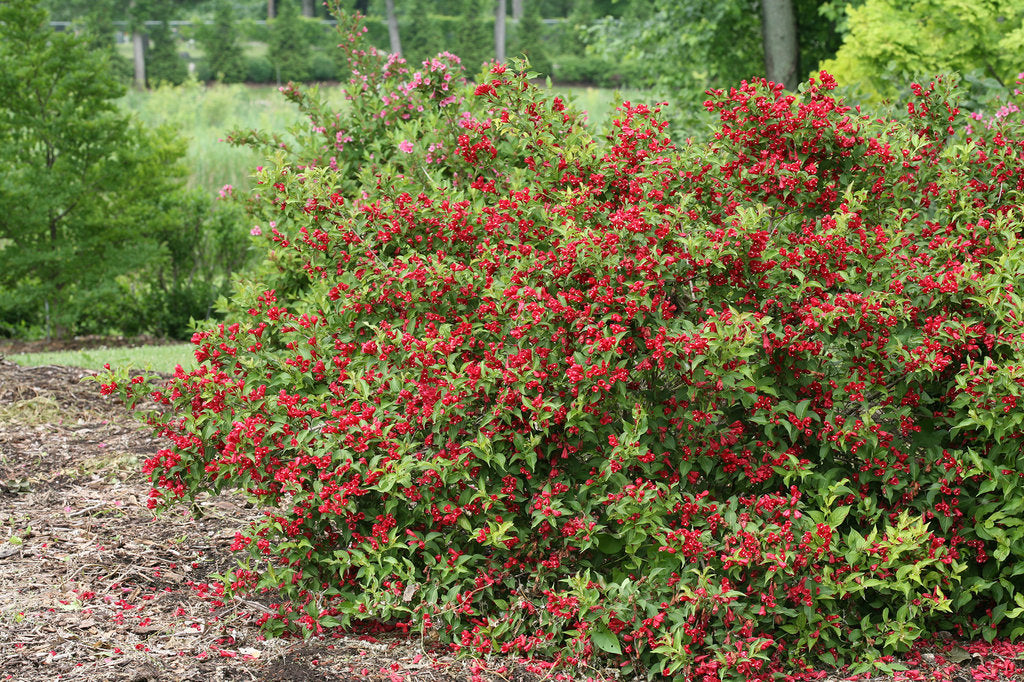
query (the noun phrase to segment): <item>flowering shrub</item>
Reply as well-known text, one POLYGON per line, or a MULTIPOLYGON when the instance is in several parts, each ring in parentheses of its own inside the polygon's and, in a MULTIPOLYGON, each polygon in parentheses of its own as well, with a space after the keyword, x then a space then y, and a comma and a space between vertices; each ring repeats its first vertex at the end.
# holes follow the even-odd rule
MULTIPOLYGON (((679 149, 667 138, 657 109, 624 104, 606 141, 594 140, 570 105, 528 84, 527 73, 497 65, 476 84, 438 99, 431 63, 415 73, 396 60, 380 61, 353 92, 353 108, 377 134, 329 152, 320 141, 262 171, 258 203, 276 227, 261 230, 281 269, 238 288, 239 319, 195 334, 199 368, 160 384, 109 376, 102 390, 132 401, 151 393, 167 410, 148 417, 169 445, 148 461, 154 508, 233 488, 266 509, 262 522, 237 535, 234 547, 248 557, 226 580, 228 589, 279 594, 267 629, 315 632, 365 619, 392 620, 471 652, 548 656, 567 666, 609 656, 625 668, 695 679, 766 679, 824 664, 884 665, 926 632, 951 628, 966 636, 1020 635, 1012 620, 1024 611, 1023 447, 1024 334, 1015 282, 1024 272, 1020 240, 1021 140, 1001 135, 968 139, 947 81, 915 87, 906 121, 872 120, 833 98, 827 73, 794 96, 765 81, 714 94, 707 104, 721 122, 711 142, 679 149), (271 285, 288 277, 301 283, 285 297, 271 285)), ((339 130, 314 122, 310 140, 336 140, 339 130)))
POLYGON ((987 130, 989 135, 1008 127, 1019 126, 1021 119, 1019 115, 1021 111, 1020 105, 1024 86, 1024 71, 1017 74, 1013 87, 1001 97, 997 96, 990 99, 969 114, 971 121, 966 128, 968 135, 972 134, 975 127, 982 126, 987 130))

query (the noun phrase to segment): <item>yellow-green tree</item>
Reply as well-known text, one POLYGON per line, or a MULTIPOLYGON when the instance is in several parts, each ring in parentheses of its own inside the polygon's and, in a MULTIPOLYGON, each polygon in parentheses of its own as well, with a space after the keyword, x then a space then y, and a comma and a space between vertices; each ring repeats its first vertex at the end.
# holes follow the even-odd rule
POLYGON ((1022 70, 1022 49, 1024 45, 1024 0, 866 0, 862 5, 848 8, 848 33, 835 58, 822 62, 821 68, 834 75, 841 84, 856 85, 869 95, 888 97, 896 92, 896 84, 945 72, 981 72, 1004 83, 1012 83, 1014 75, 1022 70))

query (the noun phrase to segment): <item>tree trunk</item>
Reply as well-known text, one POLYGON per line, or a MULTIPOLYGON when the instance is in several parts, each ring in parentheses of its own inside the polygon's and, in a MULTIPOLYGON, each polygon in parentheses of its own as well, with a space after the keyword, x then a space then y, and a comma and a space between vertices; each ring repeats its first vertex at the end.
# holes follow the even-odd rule
POLYGON ((274 19, 276 15, 275 6, 275 0, 267 0, 267 19, 270 20, 274 19))
POLYGON ((136 28, 132 33, 134 73, 134 82, 136 87, 141 90, 146 90, 145 44, 147 37, 136 28))
POLYGON ((314 15, 314 5, 313 0, 302 0, 302 12, 303 16, 312 18, 314 15))
POLYGON ((524 0, 512 0, 512 18, 517 21, 523 18, 523 8, 524 0))
POLYGON ((797 87, 799 51, 795 14, 791 0, 761 0, 763 44, 767 79, 783 85, 791 91, 797 87))
POLYGON ((143 32, 144 25, 135 14, 136 4, 136 0, 130 0, 128 5, 130 26, 132 35, 134 75, 134 86, 140 90, 146 90, 146 85, 145 54, 146 48, 146 37, 143 32))
POLYGON ((385 0, 386 11, 391 53, 401 56, 401 47, 397 17, 395 13, 394 0, 385 0))
POLYGON ((496 17, 494 30, 495 44, 495 55, 497 62, 502 63, 505 61, 506 39, 506 26, 507 0, 497 0, 496 17))

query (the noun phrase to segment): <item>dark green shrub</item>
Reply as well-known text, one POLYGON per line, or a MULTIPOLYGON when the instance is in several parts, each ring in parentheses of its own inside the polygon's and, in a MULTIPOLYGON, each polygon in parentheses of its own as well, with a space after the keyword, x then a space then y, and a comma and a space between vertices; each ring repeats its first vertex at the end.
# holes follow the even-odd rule
POLYGON ((321 52, 317 52, 312 55, 309 66, 309 71, 311 80, 316 81, 336 81, 339 77, 339 68, 336 60, 321 52))
MULTIPOLYGON (((259 24, 254 20, 250 19, 236 22, 236 25, 244 41, 260 43, 269 43, 271 38, 271 26, 264 22, 259 24)), ((259 18, 266 19, 265 13, 259 18)))
POLYGON ((262 56, 249 57, 246 61, 246 81, 254 83, 270 83, 275 81, 275 73, 274 66, 267 57, 262 56))
POLYGON ((363 25, 366 30, 364 38, 368 44, 385 51, 389 48, 389 35, 386 20, 377 16, 368 16, 363 19, 363 25))
POLYGON ((446 43, 446 38, 441 23, 432 11, 432 3, 427 0, 411 0, 408 9, 400 19, 400 33, 403 56, 413 68, 417 68, 425 60, 449 48, 452 43, 446 43))
POLYGON ((167 83, 174 85, 179 85, 185 81, 188 76, 187 66, 178 53, 177 44, 175 39, 166 23, 162 22, 157 26, 149 27, 149 36, 151 45, 146 54, 146 74, 147 82, 152 85, 167 83))
POLYGON ((433 54, 445 50, 456 54, 460 57, 467 72, 475 74, 485 62, 493 61, 495 57, 494 32, 494 17, 493 8, 488 4, 483 6, 478 2, 466 2, 466 8, 475 10, 465 16, 432 16, 431 20, 436 22, 443 39, 433 54))
POLYGON ((195 63, 195 76, 198 81, 204 83, 215 80, 215 75, 211 69, 208 62, 204 58, 200 58, 195 63))
POLYGON ((622 63, 614 63, 595 55, 587 54, 580 55, 570 54, 564 54, 552 58, 552 78, 560 83, 583 84, 595 85, 599 87, 622 87, 636 81, 634 72, 628 64, 622 63))
POLYGON ((165 289, 152 290, 140 298, 139 305, 139 329, 160 338, 173 339, 189 339, 194 331, 193 321, 205 321, 216 319, 214 305, 219 296, 223 295, 223 289, 208 281, 197 281, 193 282, 177 282, 165 289))
POLYGON ((291 81, 302 82, 310 78, 310 43, 308 39, 308 24, 299 15, 294 3, 284 2, 278 6, 278 15, 270 22, 270 35, 268 43, 268 58, 273 66, 273 79, 282 84, 291 81))
POLYGON ((247 77, 247 65, 236 21, 230 4, 223 0, 216 5, 213 24, 207 25, 203 24, 197 30, 197 38, 206 57, 200 62, 199 79, 203 81, 216 80, 227 83, 243 82, 247 77))
POLYGON ((68 335, 109 335, 116 334, 135 335, 148 331, 145 318, 148 313, 143 307, 139 296, 125 279, 101 282, 92 288, 78 287, 69 296, 71 304, 75 311, 74 317, 65 328, 68 335))
POLYGON ((2 316, 22 327, 58 336, 91 329, 109 329, 125 322, 122 285, 154 269, 162 251, 159 231, 182 229, 166 223, 183 199, 185 145, 176 131, 166 128, 147 128, 120 112, 117 101, 125 91, 107 70, 105 55, 86 39, 71 32, 55 33, 35 1, 14 0, 0 4, 0 122, 0 227, 0 289, 5 300, 2 316))
POLYGON ((592 66, 593 61, 582 55, 572 54, 562 54, 554 57, 552 61, 552 79, 560 83, 593 83, 597 73, 592 66))
POLYGON ((514 28, 510 51, 512 55, 524 57, 529 60, 531 68, 544 76, 552 75, 552 65, 546 33, 546 29, 536 8, 536 4, 530 3, 523 17, 514 28))

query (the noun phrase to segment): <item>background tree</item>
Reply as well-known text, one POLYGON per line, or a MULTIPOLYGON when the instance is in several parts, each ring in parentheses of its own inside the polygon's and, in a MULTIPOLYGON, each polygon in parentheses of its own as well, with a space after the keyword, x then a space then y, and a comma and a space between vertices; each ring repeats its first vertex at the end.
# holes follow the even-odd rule
POLYGON ((647 84, 661 86, 672 92, 701 92, 712 84, 731 84, 763 72, 763 55, 760 43, 760 21, 756 3, 749 0, 697 0, 685 3, 677 3, 670 0, 656 0, 650 3, 631 3, 621 19, 604 18, 597 21, 591 34, 594 49, 611 61, 633 63, 647 84))
POLYGON ((821 67, 834 75, 841 84, 856 84, 871 96, 892 96, 898 88, 897 84, 916 78, 930 78, 939 73, 954 71, 962 73, 979 72, 996 79, 1001 84, 1011 83, 1021 68, 1020 55, 1024 47, 1024 3, 1019 0, 994 0, 985 3, 963 2, 956 0, 916 0, 912 2, 898 2, 891 0, 866 0, 862 5, 849 8, 847 16, 849 33, 835 57, 822 63, 821 67))
POLYGON ((268 45, 268 56, 275 69, 276 77, 279 82, 302 81, 308 78, 310 51, 302 21, 293 2, 283 2, 277 8, 277 16, 270 24, 270 37, 268 45))
POLYGON ((201 24, 195 34, 205 55, 209 71, 213 79, 228 83, 243 81, 246 76, 246 64, 244 52, 241 44, 233 8, 227 0, 219 0, 216 5, 212 24, 201 24))
MULTIPOLYGON (((796 81, 802 80, 821 60, 834 55, 841 41, 835 21, 822 14, 818 0, 791 0, 792 14, 784 2, 755 0, 694 0, 684 3, 667 0, 654 0, 646 3, 630 2, 621 18, 597 19, 590 32, 592 48, 611 61, 630 63, 646 84, 659 86, 673 95, 685 93, 692 103, 698 101, 707 87, 728 87, 748 78, 766 75, 765 50, 762 16, 766 12, 772 19, 779 18, 786 24, 794 23, 798 40, 769 40, 773 58, 779 63, 798 64, 796 81)), ((833 17, 840 16, 839 5, 846 5, 846 0, 827 3, 833 17)))
POLYGON ((506 45, 506 24, 507 4, 507 0, 496 0, 496 15, 494 32, 495 42, 495 58, 500 63, 505 61, 506 45))
POLYGON ((176 40, 166 20, 162 20, 156 25, 149 25, 148 30, 148 38, 146 82, 149 87, 162 83, 169 83, 173 85, 178 85, 184 82, 188 75, 188 69, 178 52, 176 40))
MULTIPOLYGON (((185 10, 202 4, 205 0, 45 0, 39 4, 53 15, 54 19, 73 22, 91 36, 90 40, 105 51, 113 51, 113 37, 118 30, 126 30, 132 37, 132 55, 133 81, 139 89, 147 87, 147 63, 154 59, 161 62, 156 80, 179 82, 184 79, 184 64, 175 64, 179 59, 170 30, 146 22, 166 22, 178 18, 185 10), (126 22, 119 26, 113 22, 126 22)), ((123 59, 117 57, 115 64, 123 59)))
POLYGON ((493 33, 491 23, 490 0, 465 0, 460 10, 461 21, 458 46, 449 49, 461 58, 468 74, 472 75, 479 71, 482 64, 494 58, 493 33))
POLYGON ((539 4, 534 0, 530 0, 523 5, 523 0, 520 0, 520 8, 521 16, 515 25, 515 46, 513 50, 514 56, 524 55, 529 60, 532 68, 540 73, 547 75, 551 74, 551 59, 545 47, 544 32, 544 26, 539 10, 539 4))
POLYGON ((140 16, 139 8, 137 0, 130 0, 127 14, 132 40, 133 68, 133 81, 136 87, 141 90, 146 88, 146 46, 148 41, 145 32, 144 21, 140 16))
POLYGON ((401 22, 402 45, 403 55, 411 65, 415 68, 424 60, 434 56, 445 48, 445 41, 439 25, 433 18, 435 14, 436 4, 433 0, 411 0, 400 5, 405 7, 405 12, 401 22))
POLYGON ((761 0, 762 18, 762 38, 766 75, 769 80, 783 84, 787 89, 794 90, 798 84, 799 51, 796 21, 792 0, 761 0))
POLYGON ((127 84, 131 82, 133 65, 131 61, 119 53, 116 48, 115 36, 118 29, 113 22, 125 19, 117 0, 45 0, 39 4, 48 11, 53 20, 71 22, 70 29, 86 38, 91 51, 102 52, 109 66, 115 73, 118 79, 127 84))
POLYGON ((131 291, 151 291, 153 266, 173 256, 160 236, 181 228, 169 218, 182 202, 184 143, 168 129, 148 130, 118 111, 116 100, 124 94, 124 86, 110 73, 104 54, 91 51, 88 39, 69 32, 56 33, 49 27, 47 14, 31 0, 11 0, 0 5, 0 122, 0 238, 0 316, 59 335, 89 331, 107 331, 146 324, 129 318, 141 314, 131 291))
POLYGON ((390 44, 390 50, 392 54, 402 55, 402 50, 397 16, 395 12, 394 0, 385 0, 386 14, 390 44))

